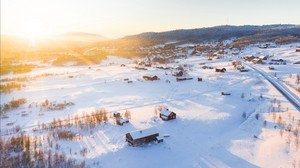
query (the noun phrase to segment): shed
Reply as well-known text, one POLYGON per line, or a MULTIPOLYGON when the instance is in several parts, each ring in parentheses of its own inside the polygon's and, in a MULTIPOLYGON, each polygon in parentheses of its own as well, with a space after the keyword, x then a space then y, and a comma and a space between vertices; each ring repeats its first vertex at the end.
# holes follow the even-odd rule
POLYGON ((122 127, 125 123, 129 123, 129 120, 125 118, 123 118, 119 112, 115 112, 114 111, 113 116, 115 119, 117 125, 121 125, 122 127))
POLYGON ((160 139, 159 136, 158 130, 154 127, 153 127, 142 130, 139 130, 128 133, 126 133, 126 142, 133 146, 138 146, 143 144, 146 143, 153 142, 151 141, 163 142, 163 139, 160 139))
POLYGON ((161 111, 160 109, 160 114, 159 114, 161 119, 166 121, 176 119, 176 113, 173 112, 168 109, 162 109, 161 111))

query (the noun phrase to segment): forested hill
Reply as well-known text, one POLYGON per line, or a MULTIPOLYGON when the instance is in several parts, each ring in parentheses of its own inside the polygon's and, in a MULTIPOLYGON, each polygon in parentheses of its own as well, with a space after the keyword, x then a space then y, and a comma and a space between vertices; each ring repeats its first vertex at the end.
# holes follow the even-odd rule
POLYGON ((286 38, 288 37, 287 41, 294 40, 300 40, 300 25, 273 25, 255 26, 251 25, 237 26, 228 26, 230 25, 195 29, 185 29, 177 30, 162 32, 149 32, 143 33, 136 35, 127 36, 118 40, 121 41, 133 44, 146 45, 150 45, 169 42, 188 43, 210 42, 215 41, 222 41, 228 39, 240 39, 242 38, 251 39, 258 42, 263 41, 275 41, 281 39, 284 43, 284 39, 281 38, 286 38))

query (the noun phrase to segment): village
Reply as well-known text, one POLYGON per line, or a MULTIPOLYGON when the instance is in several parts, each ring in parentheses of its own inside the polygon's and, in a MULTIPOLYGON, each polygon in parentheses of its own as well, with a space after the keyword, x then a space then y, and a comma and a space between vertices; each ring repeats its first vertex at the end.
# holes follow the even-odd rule
MULTIPOLYGON (((27 152, 33 150, 36 155, 30 156, 40 160, 40 166, 50 165, 45 161, 48 153, 55 153, 57 158, 72 158, 69 165, 77 163, 84 165, 104 167, 122 167, 130 164, 140 155, 151 159, 144 161, 149 164, 160 158, 167 160, 172 159, 170 153, 177 153, 179 158, 191 154, 191 158, 175 165, 171 163, 165 163, 161 166, 196 167, 207 163, 203 159, 209 161, 219 159, 217 167, 230 167, 237 164, 249 167, 264 166, 268 167, 273 164, 259 159, 259 154, 249 156, 248 150, 254 150, 256 145, 265 145, 269 142, 275 141, 281 148, 276 148, 274 152, 280 151, 282 146, 288 151, 289 161, 298 165, 297 157, 299 153, 298 147, 299 113, 283 96, 252 68, 246 64, 255 66, 272 75, 288 85, 293 92, 299 95, 300 86, 297 82, 299 71, 299 44, 282 46, 276 46, 260 44, 251 46, 247 48, 231 48, 226 42, 205 45, 186 44, 177 46, 170 44, 140 50, 148 53, 146 57, 133 59, 110 56, 100 64, 84 66, 69 66, 57 67, 49 65, 45 68, 39 68, 30 73, 18 75, 19 79, 23 77, 31 80, 23 82, 22 88, 5 93, 1 107, 1 144, 10 139, 18 139, 12 144, 7 141, 7 151, 5 159, 7 163, 11 160, 20 160, 18 156, 11 158, 10 151, 17 153, 23 151, 27 152), (22 148, 16 144, 23 139, 29 141, 30 145, 22 148), (112 156, 116 156, 119 162, 115 162, 112 156), (251 149, 247 147, 248 142, 252 145, 251 149), (286 138, 290 139, 287 147, 286 138), (197 151, 189 150, 197 147, 197 151), (124 153, 129 155, 126 159, 124 153), (206 157, 198 157, 204 155, 210 156, 206 157), (241 152, 240 148, 247 152, 241 152), (264 138, 265 142, 259 140, 264 138), (13 150, 15 144, 17 148, 13 150)), ((1 77, 2 81, 13 81, 8 75, 1 77)), ((57 159, 56 166, 64 164, 63 160, 57 159)), ((278 160, 279 164, 286 165, 285 160, 278 160)))

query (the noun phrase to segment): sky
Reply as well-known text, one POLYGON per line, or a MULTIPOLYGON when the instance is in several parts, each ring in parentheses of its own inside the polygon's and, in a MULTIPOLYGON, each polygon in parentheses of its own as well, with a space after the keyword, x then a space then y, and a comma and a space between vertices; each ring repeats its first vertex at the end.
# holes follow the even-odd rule
POLYGON ((7 34, 25 36, 43 36, 59 34, 70 32, 83 32, 99 34, 109 38, 119 38, 128 35, 138 34, 144 32, 158 32, 179 29, 184 29, 208 27, 223 25, 256 25, 279 24, 300 24, 300 0, 200 0, 1 0, 1 34, 7 34))

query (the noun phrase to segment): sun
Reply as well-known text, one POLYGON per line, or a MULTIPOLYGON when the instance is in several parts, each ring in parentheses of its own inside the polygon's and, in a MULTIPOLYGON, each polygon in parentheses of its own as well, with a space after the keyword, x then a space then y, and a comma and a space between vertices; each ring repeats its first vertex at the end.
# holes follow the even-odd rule
POLYGON ((23 23, 21 27, 19 29, 17 35, 26 39, 30 42, 30 44, 34 46, 39 41, 49 36, 49 31, 46 26, 42 24, 39 22, 25 22, 27 23, 23 23))

